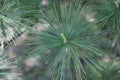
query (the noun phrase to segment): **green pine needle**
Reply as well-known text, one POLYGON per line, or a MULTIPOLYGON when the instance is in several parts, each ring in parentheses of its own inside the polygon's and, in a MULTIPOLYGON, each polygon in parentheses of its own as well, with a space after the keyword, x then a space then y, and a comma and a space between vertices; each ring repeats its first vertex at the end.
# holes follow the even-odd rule
POLYGON ((113 39, 115 39, 117 35, 117 41, 119 41, 120 39, 120 35, 119 37, 120 31, 120 21, 119 23, 120 19, 120 1, 118 0, 109 0, 111 1, 107 0, 101 0, 97 3, 98 5, 93 6, 93 8, 96 12, 97 10, 97 13, 95 17, 98 19, 99 23, 101 28, 105 30, 107 32, 112 34, 113 39))
POLYGON ((93 59, 99 60, 100 58, 97 57, 102 57, 104 54, 96 45, 94 40, 96 36, 95 36, 94 32, 95 28, 94 23, 89 22, 86 19, 85 11, 88 11, 89 8, 86 8, 84 3, 79 0, 74 0, 76 1, 69 1, 68 4, 70 5, 64 5, 60 2, 58 1, 52 2, 49 4, 51 8, 41 11, 40 12, 44 19, 49 25, 44 31, 38 31, 40 32, 35 31, 35 37, 31 43, 32 45, 36 45, 35 46, 31 52, 32 54, 32 56, 40 56, 41 62, 46 63, 44 62, 48 62, 47 65, 46 70, 44 74, 41 79, 42 80, 82 80, 87 78, 85 77, 89 75, 86 72, 86 67, 89 67, 88 64, 98 69, 102 70, 102 68, 98 66, 97 62, 93 59), (83 9, 87 9, 88 10, 83 10, 83 9))

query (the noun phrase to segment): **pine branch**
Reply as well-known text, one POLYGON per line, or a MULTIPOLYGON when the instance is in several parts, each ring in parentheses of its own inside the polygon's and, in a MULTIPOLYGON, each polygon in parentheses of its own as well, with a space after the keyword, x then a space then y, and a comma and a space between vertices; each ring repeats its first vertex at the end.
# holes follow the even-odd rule
POLYGON ((23 31, 20 33, 16 35, 18 36, 15 36, 10 40, 6 42, 4 42, 4 49, 7 49, 13 41, 14 41, 19 37, 24 34, 27 30, 27 29, 23 31))

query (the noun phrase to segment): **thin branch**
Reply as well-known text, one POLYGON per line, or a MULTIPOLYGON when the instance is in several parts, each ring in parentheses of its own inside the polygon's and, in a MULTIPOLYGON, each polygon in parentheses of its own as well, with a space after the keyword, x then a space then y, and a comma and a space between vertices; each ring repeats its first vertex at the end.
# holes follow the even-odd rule
POLYGON ((16 36, 15 36, 10 40, 6 42, 4 42, 4 49, 7 49, 10 43, 14 41, 12 40, 15 40, 27 31, 27 29, 21 32, 21 33, 16 36))

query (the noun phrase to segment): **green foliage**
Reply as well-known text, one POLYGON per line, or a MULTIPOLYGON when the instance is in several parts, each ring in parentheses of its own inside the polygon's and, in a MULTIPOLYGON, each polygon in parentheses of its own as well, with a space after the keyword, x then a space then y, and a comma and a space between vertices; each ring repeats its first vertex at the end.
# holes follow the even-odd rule
POLYGON ((34 23, 31 24, 35 23, 34 24, 36 23, 38 18, 40 15, 38 15, 39 13, 39 9, 43 8, 42 7, 41 2, 43 0, 19 0, 20 7, 21 6, 23 6, 22 10, 21 8, 22 13, 25 12, 25 13, 22 17, 30 19, 28 20, 34 23))
POLYGON ((4 0, 2 4, 1 3, 0 14, 0 23, 1 27, 0 25, 3 35, 3 36, 7 35, 7 34, 9 31, 10 28, 14 28, 12 29, 17 30, 18 29, 19 30, 21 26, 22 26, 26 27, 24 25, 20 23, 21 18, 20 20, 20 18, 19 7, 16 7, 17 5, 18 0, 9 0, 11 1, 7 0, 4 0), (8 32, 7 31, 8 29, 8 32))
POLYGON ((102 65, 103 70, 98 70, 100 74, 95 75, 97 74, 95 73, 89 72, 90 74, 88 79, 91 80, 119 80, 120 78, 120 74, 119 69, 120 71, 120 66, 119 65, 114 63, 115 62, 110 62, 108 63, 104 63, 104 65, 102 65))
POLYGON ((16 66, 15 65, 11 65, 11 62, 7 61, 7 55, 5 54, 6 55, 0 54, 0 78, 2 78, 8 75, 9 74, 9 70, 15 68, 16 66))
POLYGON ((120 35, 119 37, 120 32, 119 28, 120 30, 120 21, 119 23, 120 19, 120 1, 118 0, 100 0, 95 7, 94 5, 93 8, 97 13, 95 17, 99 20, 100 27, 107 32, 109 33, 107 34, 110 34, 113 39, 116 40, 118 40, 115 42, 119 41, 120 39, 120 35))
POLYGON ((35 32, 36 37, 32 40, 34 41, 30 43, 33 45, 36 45, 35 49, 32 50, 33 55, 39 54, 43 63, 48 62, 46 69, 46 72, 45 72, 43 77, 42 80, 82 80, 86 79, 87 74, 86 73, 86 67, 94 66, 95 68, 102 69, 97 65, 96 61, 102 57, 103 53, 101 50, 99 50, 95 44, 94 39, 97 36, 94 33, 95 28, 94 23, 88 22, 85 17, 85 15, 81 12, 84 12, 83 8, 84 9, 85 9, 84 5, 81 1, 77 0, 75 1, 70 1, 68 6, 62 5, 61 2, 55 2, 50 4, 51 8, 52 9, 48 10, 41 11, 41 14, 47 23, 49 23, 49 27, 44 30, 46 31, 35 32))
POLYGON ((16 37, 16 35, 20 33, 22 30, 26 29, 26 24, 25 26, 22 22, 21 24, 22 19, 24 22, 25 20, 21 17, 24 13, 20 11, 20 8, 18 4, 19 2, 19 0, 1 0, 0 3, 1 3, 0 6, 1 6, 0 9, 0 37, 5 41, 3 42, 11 40, 11 37, 16 37))
MULTIPOLYGON (((120 31, 120 0, 98 0, 100 1, 94 0, 48 0, 47 4, 44 4, 40 3, 44 0, 0 0, 0 54, 4 54, 5 49, 4 48, 5 42, 8 43, 12 40, 13 41, 17 38, 19 33, 22 34, 27 30, 30 29, 29 33, 32 34, 32 40, 30 40, 30 43, 26 43, 31 45, 29 48, 32 52, 28 51, 24 53, 29 53, 29 54, 25 54, 23 56, 19 57, 18 57, 20 61, 19 66, 22 64, 22 68, 25 68, 24 64, 26 59, 28 63, 33 56, 33 63, 35 59, 35 61, 39 58, 40 65, 37 64, 35 71, 31 71, 33 72, 33 74, 28 72, 27 74, 28 76, 25 75, 25 79, 29 79, 29 78, 33 79, 31 76, 32 75, 36 76, 35 80, 119 80, 120 78, 119 66, 117 64, 117 66, 110 62, 108 63, 103 63, 102 59, 105 54, 104 53, 100 48, 101 44, 107 46, 108 43, 109 43, 107 49, 103 49, 107 52, 108 48, 112 47, 117 46, 119 45, 120 35, 119 37, 120 31), (47 25, 47 27, 42 27, 42 30, 35 30, 33 33, 32 30, 36 28, 33 25, 40 21, 47 25), (97 14, 93 17, 97 21, 89 21, 87 17, 91 18, 90 11, 92 11, 96 13, 97 14), (103 32, 107 33, 105 37, 101 37, 105 34, 101 32, 103 32), (30 53, 30 59, 28 58, 29 56, 30 53), (29 27, 29 26, 33 26, 33 27, 29 27), (102 33, 102 35, 100 34, 98 33, 102 33), (107 44, 102 43, 104 42, 106 43, 107 44), (109 42, 107 43, 105 41, 109 42), (28 59, 25 58, 27 57, 28 59), (36 58, 37 55, 37 59, 36 58)), ((10 63, 4 62, 4 58, 6 62, 6 56, 1 55, 3 56, 0 56, 0 76, 6 75, 7 71, 12 68, 14 68, 14 66, 10 66, 10 63)), ((31 65, 33 69, 33 64, 31 64, 26 66, 30 68, 31 65)), ((26 74, 25 69, 24 71, 25 73, 22 74, 26 74)))

